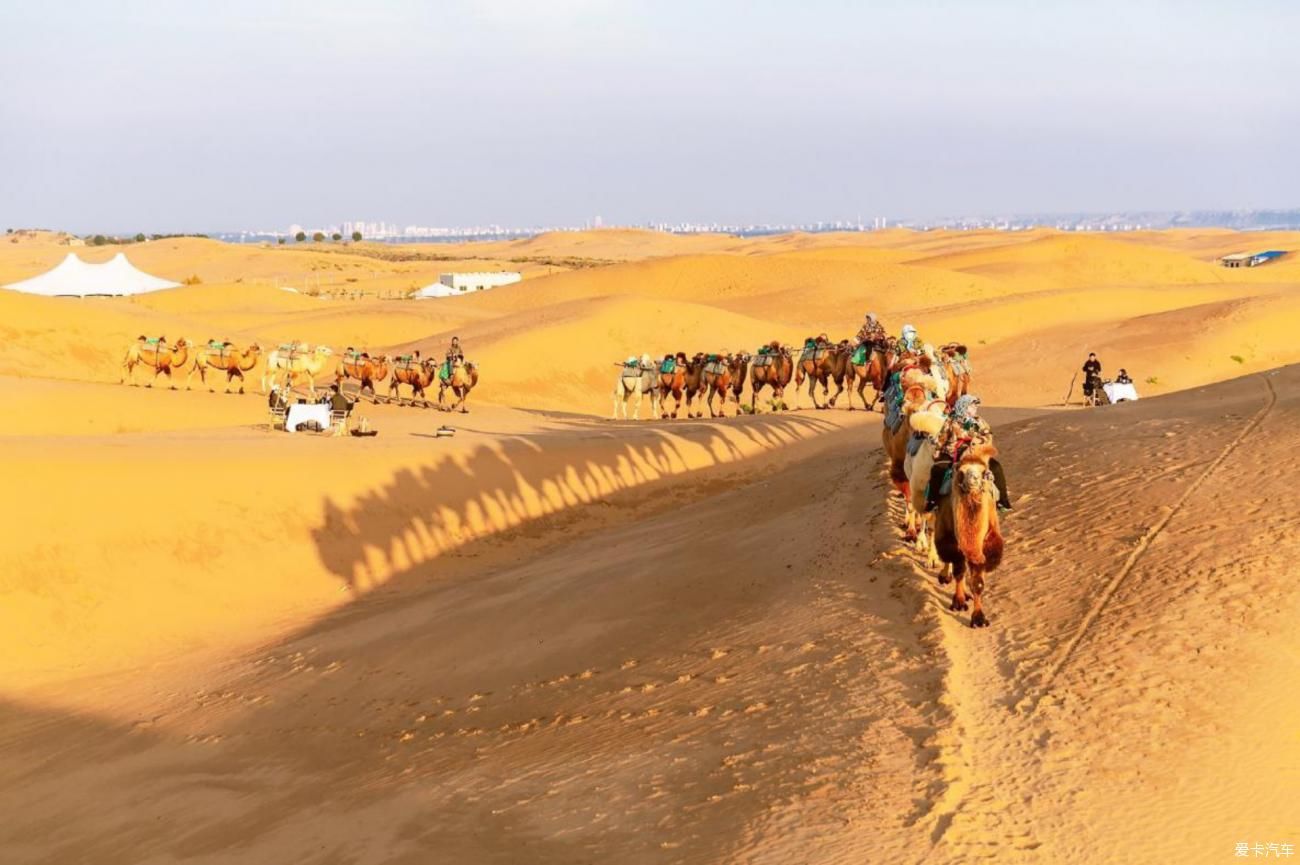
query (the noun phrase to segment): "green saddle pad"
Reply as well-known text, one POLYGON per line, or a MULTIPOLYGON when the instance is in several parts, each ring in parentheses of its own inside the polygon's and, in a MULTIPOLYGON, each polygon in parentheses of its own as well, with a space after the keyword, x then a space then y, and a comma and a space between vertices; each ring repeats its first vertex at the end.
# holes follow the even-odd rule
POLYGON ((673 358, 665 358, 660 365, 660 373, 670 374, 676 371, 676 360, 673 358))
POLYGON ((439 374, 440 379, 445 382, 450 381, 451 377, 451 365, 450 361, 444 361, 440 367, 439 374))
POLYGON ((855 365, 861 365, 866 362, 867 354, 867 347, 865 344, 857 347, 852 356, 851 362, 855 365))

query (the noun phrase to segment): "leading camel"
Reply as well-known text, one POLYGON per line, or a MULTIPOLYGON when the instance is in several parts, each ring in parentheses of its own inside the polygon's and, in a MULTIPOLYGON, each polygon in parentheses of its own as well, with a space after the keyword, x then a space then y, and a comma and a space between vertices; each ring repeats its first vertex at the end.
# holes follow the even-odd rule
POLYGON ((123 370, 119 383, 124 383, 129 376, 131 385, 135 387, 134 370, 139 364, 154 369, 154 376, 145 386, 151 388, 159 373, 167 376, 171 389, 175 390, 176 386, 171 373, 182 369, 188 359, 189 341, 183 338, 179 339, 171 346, 167 345, 165 337, 161 337, 152 342, 142 335, 127 350, 122 366, 123 370))
POLYGON ((478 373, 475 363, 467 362, 458 354, 451 362, 450 378, 445 380, 440 378, 440 383, 438 399, 439 409, 443 408, 445 391, 450 390, 457 401, 449 410, 454 411, 458 410, 462 413, 468 413, 465 403, 470 391, 478 384, 478 373))
POLYGON ((627 363, 615 364, 621 367, 620 375, 613 394, 614 404, 612 419, 617 419, 621 405, 624 419, 628 419, 627 404, 630 399, 636 400, 632 419, 638 420, 643 395, 650 395, 652 415, 658 414, 660 409, 660 397, 657 376, 657 370, 648 354, 643 354, 639 360, 632 356, 627 363))
POLYGON ((286 388, 293 389, 298 379, 305 378, 309 394, 314 401, 316 396, 315 381, 326 367, 332 354, 332 350, 326 346, 318 346, 314 349, 303 342, 279 346, 268 355, 262 379, 262 391, 266 391, 268 381, 274 382, 278 373, 284 375, 286 388))
POLYGON ((964 583, 968 583, 974 601, 970 623, 973 628, 988 627, 989 621, 981 606, 986 576, 1000 565, 1004 547, 996 506, 997 491, 989 463, 998 453, 993 445, 978 445, 967 450, 954 470, 952 487, 948 495, 941 498, 935 514, 935 549, 944 566, 939 576, 940 584, 956 581, 950 609, 964 612, 968 607, 964 583))
POLYGON ((186 377, 186 390, 190 388, 190 380, 197 371, 202 384, 206 384, 206 371, 209 367, 225 372, 227 377, 225 392, 230 394, 230 384, 236 377, 239 381, 239 393, 244 394, 245 373, 254 369, 260 357, 260 345, 255 342, 242 352, 229 341, 210 341, 197 347, 194 363, 186 377))
POLYGON ((772 341, 767 347, 767 351, 762 351, 753 357, 750 371, 751 385, 751 413, 756 413, 756 399, 759 392, 764 387, 770 387, 774 393, 772 404, 774 410, 783 406, 782 398, 784 390, 789 384, 793 375, 794 364, 789 348, 776 341, 772 341))

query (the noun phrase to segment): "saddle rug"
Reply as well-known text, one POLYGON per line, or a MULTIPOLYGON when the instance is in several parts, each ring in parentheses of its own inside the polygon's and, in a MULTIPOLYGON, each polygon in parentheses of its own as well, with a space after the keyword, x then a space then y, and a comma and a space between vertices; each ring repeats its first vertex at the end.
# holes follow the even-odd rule
POLYGON ((451 362, 445 360, 441 365, 439 369, 439 377, 442 382, 450 382, 451 378, 451 362))
POLYGON ((753 366, 758 367, 765 367, 773 364, 775 360, 775 355, 771 354, 765 353, 760 350, 760 354, 754 357, 753 362, 753 366))
POLYGON ((667 374, 675 373, 676 367, 676 362, 675 358, 665 358, 662 362, 659 368, 660 373, 667 374))
POLYGON ((707 364, 704 368, 705 373, 713 375, 722 375, 727 369, 725 364, 720 361, 714 361, 707 364))
POLYGON ((907 455, 915 457, 928 437, 925 433, 913 433, 907 443, 907 455))

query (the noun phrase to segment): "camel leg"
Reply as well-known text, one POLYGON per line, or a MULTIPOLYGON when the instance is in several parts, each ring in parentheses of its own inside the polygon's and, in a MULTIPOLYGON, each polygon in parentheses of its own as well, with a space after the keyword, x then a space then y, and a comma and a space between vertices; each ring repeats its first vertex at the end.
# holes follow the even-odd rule
POLYGON ((949 608, 953 611, 964 611, 968 609, 968 604, 965 589, 965 559, 959 556, 957 561, 953 563, 952 574, 954 581, 954 594, 949 608))
POLYGON ((972 564, 970 568, 969 581, 971 591, 973 598, 973 609, 970 623, 972 628, 988 627, 989 621, 982 607, 982 596, 985 584, 984 579, 984 566, 972 564))

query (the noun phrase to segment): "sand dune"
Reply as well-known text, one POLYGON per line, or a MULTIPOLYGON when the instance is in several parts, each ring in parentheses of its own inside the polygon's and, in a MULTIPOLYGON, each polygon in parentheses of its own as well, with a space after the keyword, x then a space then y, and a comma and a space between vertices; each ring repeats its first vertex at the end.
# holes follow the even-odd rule
MULTIPOLYGON (((1041 232, 882 232, 750 239, 607 230, 447 248, 448 260, 400 260, 428 247, 319 250, 241 247, 188 238, 127 248, 140 267, 202 284, 132 299, 40 299, 0 291, 0 400, 8 409, 0 467, 14 489, 0 539, 0 860, 28 863, 457 862, 1221 862, 1239 841, 1300 842, 1291 803, 1300 792, 1300 756, 1286 719, 1296 716, 1294 517, 1300 305, 1294 262, 1235 272, 1211 264, 1221 250, 1295 244, 1296 236, 1181 232, 1088 236, 1041 232), (643 352, 750 350, 771 339, 851 335, 868 309, 937 341, 967 341, 1012 485, 1007 557, 987 596, 993 628, 973 632, 901 538, 899 505, 882 474, 876 415, 842 410, 675 422, 608 423, 616 360, 643 352), (116 382, 125 345, 141 333, 440 353, 456 333, 483 372, 466 416, 364 403, 379 436, 369 441, 267 432, 263 396, 121 387, 116 382), (382 297, 444 268, 505 267, 527 257, 524 283, 442 302, 382 297), (1102 410, 1059 407, 1086 350, 1133 373, 1147 399, 1102 410), (363 296, 325 300, 276 288, 295 268, 363 296)), ((41 234, 0 245, 0 281, 22 278, 58 261, 69 249, 41 234)))

